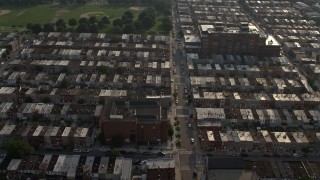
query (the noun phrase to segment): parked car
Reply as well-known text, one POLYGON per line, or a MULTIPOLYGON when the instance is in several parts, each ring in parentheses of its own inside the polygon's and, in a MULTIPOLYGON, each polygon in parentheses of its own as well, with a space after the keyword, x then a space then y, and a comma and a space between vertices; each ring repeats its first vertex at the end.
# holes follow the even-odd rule
POLYGON ((240 155, 243 157, 248 157, 249 156, 248 153, 242 152, 240 155))
POLYGON ((156 154, 159 156, 163 156, 167 155, 163 152, 161 151, 156 154))
POLYGON ((145 151, 141 154, 147 155, 151 155, 154 154, 150 151, 145 151))
POLYGON ((73 149, 73 152, 77 153, 81 153, 81 150, 79 149, 73 149))

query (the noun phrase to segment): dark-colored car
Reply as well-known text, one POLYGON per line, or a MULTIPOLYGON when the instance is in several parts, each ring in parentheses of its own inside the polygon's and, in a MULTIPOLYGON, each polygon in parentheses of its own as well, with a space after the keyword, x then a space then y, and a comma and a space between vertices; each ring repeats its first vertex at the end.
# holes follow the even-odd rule
POLYGON ((262 155, 265 157, 271 157, 271 154, 265 153, 267 154, 262 155))
POLYGON ((165 156, 166 154, 165 153, 160 151, 160 152, 157 153, 158 156, 165 156))
POLYGON ((134 165, 138 165, 141 161, 140 159, 133 159, 133 163, 134 165))
POLYGON ((243 152, 241 154, 242 157, 248 157, 248 154, 243 152))
POLYGON ((281 157, 281 154, 275 153, 274 152, 273 157, 281 157))
POLYGON ((150 151, 145 151, 141 154, 147 155, 151 155, 154 154, 150 151))
POLYGON ((195 170, 193 170, 193 175, 195 178, 198 174, 199 173, 195 170))

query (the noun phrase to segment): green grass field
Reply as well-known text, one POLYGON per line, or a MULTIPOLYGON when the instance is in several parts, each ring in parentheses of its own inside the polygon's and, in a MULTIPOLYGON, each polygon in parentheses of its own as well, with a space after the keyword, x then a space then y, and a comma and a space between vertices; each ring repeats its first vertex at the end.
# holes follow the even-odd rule
POLYGON ((56 20, 60 18, 68 21, 68 19, 73 18, 79 19, 81 15, 88 13, 87 16, 91 16, 95 15, 97 17, 109 16, 111 20, 115 18, 121 18, 122 14, 128 10, 132 11, 136 18, 141 11, 139 10, 129 10, 130 6, 123 5, 119 6, 111 5, 93 5, 71 6, 68 7, 64 6, 40 5, 39 6, 29 7, 2 7, 1 10, 10 10, 10 13, 4 15, 0 15, 0 27, 24 26, 28 23, 36 23, 43 24, 51 22, 55 22, 56 20))

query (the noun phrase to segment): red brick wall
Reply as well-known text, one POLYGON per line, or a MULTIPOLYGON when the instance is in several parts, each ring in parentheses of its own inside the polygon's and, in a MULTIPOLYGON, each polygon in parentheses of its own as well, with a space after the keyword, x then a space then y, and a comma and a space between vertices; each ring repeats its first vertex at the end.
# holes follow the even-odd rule
POLYGON ((130 139, 130 130, 134 129, 135 131, 136 127, 136 122, 134 121, 120 121, 122 120, 114 122, 110 121, 104 121, 102 122, 102 126, 104 134, 104 136, 106 140, 109 139, 111 140, 113 136, 119 135, 120 134, 122 135, 124 139, 130 139))

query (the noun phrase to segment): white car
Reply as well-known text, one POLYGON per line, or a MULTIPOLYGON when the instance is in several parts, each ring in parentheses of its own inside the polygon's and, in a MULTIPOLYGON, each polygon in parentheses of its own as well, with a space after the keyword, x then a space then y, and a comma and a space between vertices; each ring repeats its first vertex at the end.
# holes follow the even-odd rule
POLYGON ((188 127, 191 128, 192 126, 191 122, 190 124, 189 122, 188 127))
POLYGON ((297 153, 293 154, 293 157, 297 158, 302 157, 302 155, 296 154, 297 153))
POLYGON ((73 149, 73 152, 78 153, 82 152, 81 151, 80 149, 73 149))
POLYGON ((190 142, 193 143, 195 142, 194 138, 190 138, 190 142))

